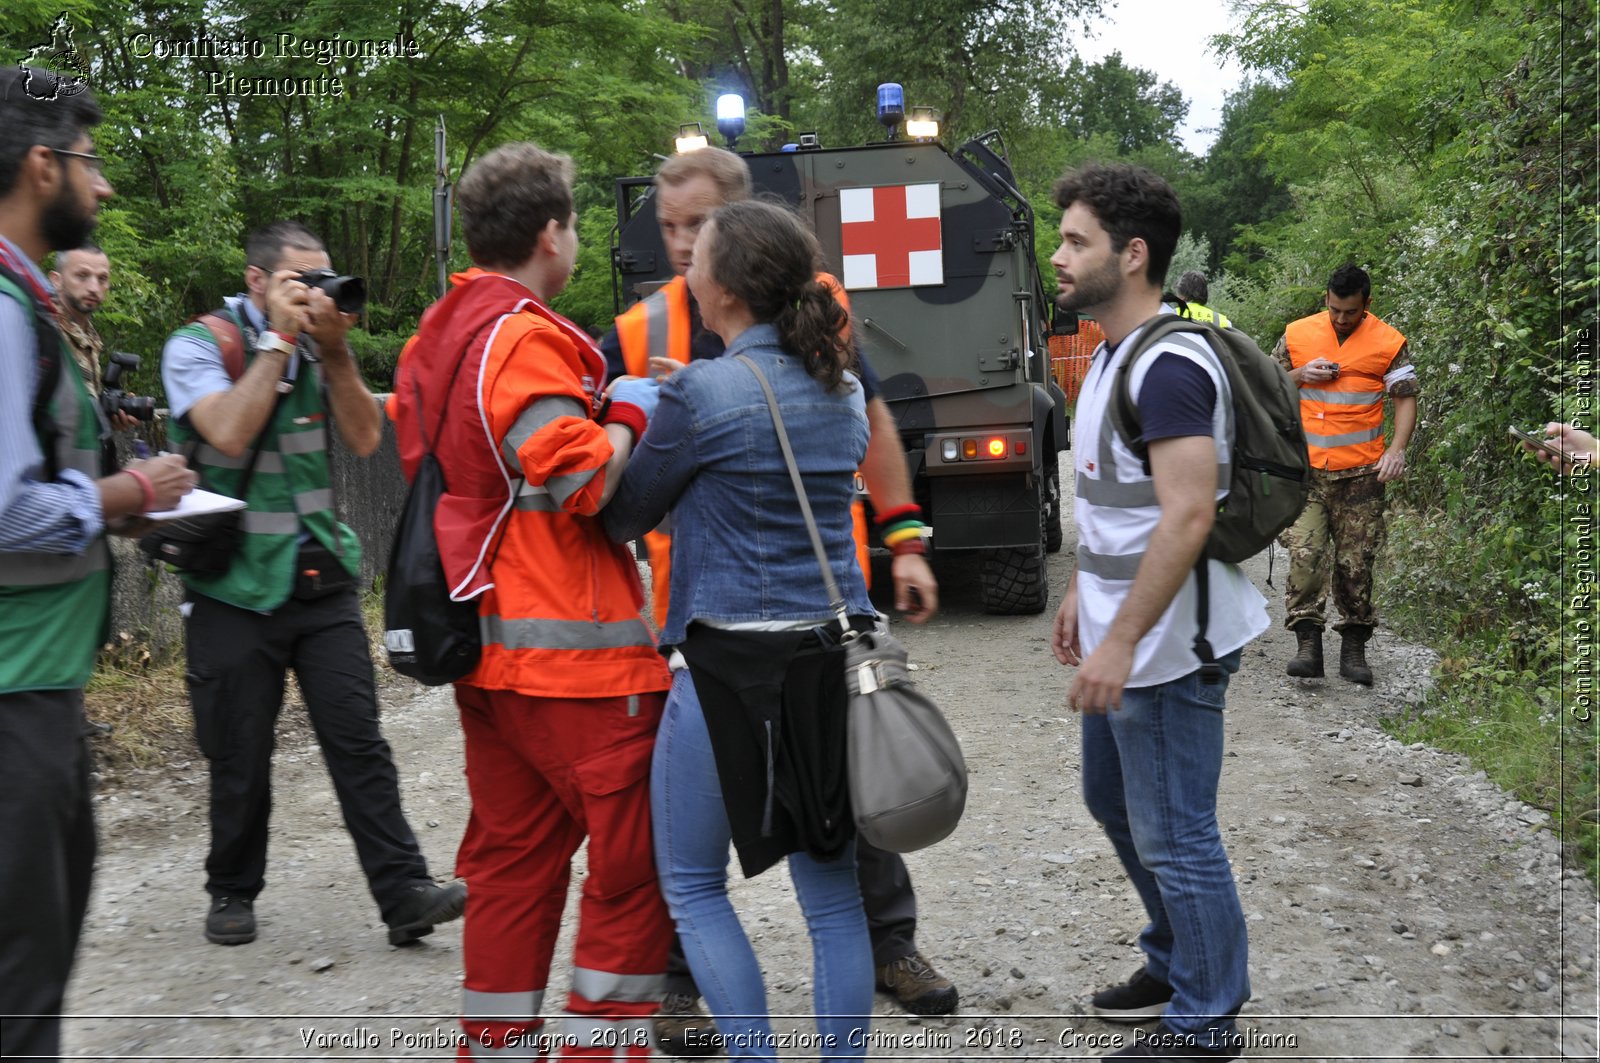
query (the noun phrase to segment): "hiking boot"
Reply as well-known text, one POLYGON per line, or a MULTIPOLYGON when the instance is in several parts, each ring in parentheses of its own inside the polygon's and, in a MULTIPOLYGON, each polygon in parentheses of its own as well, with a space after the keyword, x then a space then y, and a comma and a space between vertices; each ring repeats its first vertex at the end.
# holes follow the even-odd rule
POLYGON ((877 989, 892 995, 904 1009, 913 1014, 924 1016, 952 1014, 957 1007, 959 996, 957 988, 934 968, 918 951, 876 968, 877 989))
POLYGON ((1126 983, 1101 990, 1091 997, 1090 1011, 1108 1021, 1138 1024, 1161 1016, 1174 993, 1171 986, 1154 978, 1142 967, 1126 983))
POLYGON ((1324 676, 1324 668, 1322 630, 1314 620, 1301 620, 1292 627, 1298 638, 1298 647, 1296 655, 1287 663, 1286 671, 1289 676, 1301 678, 1320 678, 1324 676))
POLYGON ((442 887, 431 881, 416 882, 408 887, 400 900, 384 918, 388 926, 388 941, 393 946, 406 946, 431 933, 434 925, 460 918, 464 911, 467 889, 465 882, 458 881, 442 887))
POLYGON ((658 1050, 664 1054, 679 1057, 697 1057, 716 1055, 721 1049, 724 1040, 716 1030, 715 1024, 705 1012, 698 997, 687 993, 668 992, 664 996, 660 1008, 652 1023, 658 1050))
POLYGON ((1351 625, 1343 629, 1342 636, 1339 673, 1342 678, 1362 686, 1371 686, 1373 682, 1373 675, 1365 656, 1365 645, 1371 635, 1372 627, 1351 625))
POLYGON ((204 937, 211 943, 222 945, 237 945, 253 942, 256 937, 256 923, 253 911, 253 900, 234 897, 213 897, 205 924, 204 937))
POLYGON ((1202 1046, 1194 1039, 1174 1032, 1163 1023, 1150 1033, 1135 1031, 1132 1043, 1104 1058, 1215 1060, 1234 1060, 1240 1058, 1242 1038, 1236 1033, 1218 1039, 1233 1043, 1215 1047, 1202 1046))

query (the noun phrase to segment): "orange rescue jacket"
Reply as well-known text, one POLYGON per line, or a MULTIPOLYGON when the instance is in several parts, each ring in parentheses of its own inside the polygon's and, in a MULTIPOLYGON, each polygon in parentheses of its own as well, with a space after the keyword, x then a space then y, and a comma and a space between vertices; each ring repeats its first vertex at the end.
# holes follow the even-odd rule
POLYGON ((604 370, 603 358, 589 337, 511 278, 475 269, 451 278, 456 287, 425 313, 418 331, 402 352, 390 405, 408 478, 424 452, 419 425, 424 417, 448 487, 434 521, 445 569, 458 601, 477 596, 485 645, 480 663, 462 682, 480 688, 559 698, 609 697, 666 690, 671 679, 640 611, 644 599, 636 565, 625 549, 608 540, 597 512, 613 447, 592 414, 604 370), (465 344, 466 356, 452 373, 465 344))
POLYGON ((1384 454, 1383 421, 1384 378, 1406 341, 1401 333, 1369 312, 1343 344, 1339 343, 1326 311, 1294 321, 1284 330, 1293 368, 1298 368, 1320 356, 1340 365, 1336 379, 1299 389, 1302 416, 1312 468, 1337 471, 1375 464, 1384 454))

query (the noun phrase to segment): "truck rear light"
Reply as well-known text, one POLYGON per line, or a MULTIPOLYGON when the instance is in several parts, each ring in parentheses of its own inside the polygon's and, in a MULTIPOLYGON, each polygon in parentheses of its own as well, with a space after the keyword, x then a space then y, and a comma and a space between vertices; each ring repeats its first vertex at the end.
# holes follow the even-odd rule
POLYGON ((988 440, 986 446, 986 451, 989 458, 994 459, 1004 458, 1006 454, 1007 448, 1006 440, 1002 437, 995 437, 988 440))
POLYGON ((978 456, 978 442, 974 439, 964 439, 962 442, 962 450, 963 458, 967 460, 975 460, 978 456))
POLYGON ((941 456, 943 461, 950 462, 958 461, 960 457, 959 448, 959 441, 953 438, 943 440, 941 444, 941 456))

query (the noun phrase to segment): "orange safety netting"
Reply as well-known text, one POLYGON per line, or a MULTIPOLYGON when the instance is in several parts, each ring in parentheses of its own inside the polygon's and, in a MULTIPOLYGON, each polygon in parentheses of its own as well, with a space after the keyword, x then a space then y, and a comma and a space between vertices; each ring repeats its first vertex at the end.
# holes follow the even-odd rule
POLYGON ((1078 333, 1071 335, 1051 335, 1048 340, 1052 375, 1065 394, 1069 404, 1076 402, 1078 392, 1088 368, 1094 350, 1104 338, 1104 333, 1096 321, 1080 318, 1078 333))

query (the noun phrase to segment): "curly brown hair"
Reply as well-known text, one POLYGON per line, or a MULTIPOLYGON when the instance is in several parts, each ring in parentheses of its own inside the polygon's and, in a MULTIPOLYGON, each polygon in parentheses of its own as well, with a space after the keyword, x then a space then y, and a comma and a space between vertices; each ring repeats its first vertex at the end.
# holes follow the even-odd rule
POLYGON ((498 147, 473 163, 457 184, 455 196, 466 244, 473 261, 481 267, 507 269, 522 265, 534 253, 539 237, 552 219, 564 228, 570 221, 574 207, 572 188, 573 164, 569 156, 547 151, 530 142, 511 142, 498 147))

